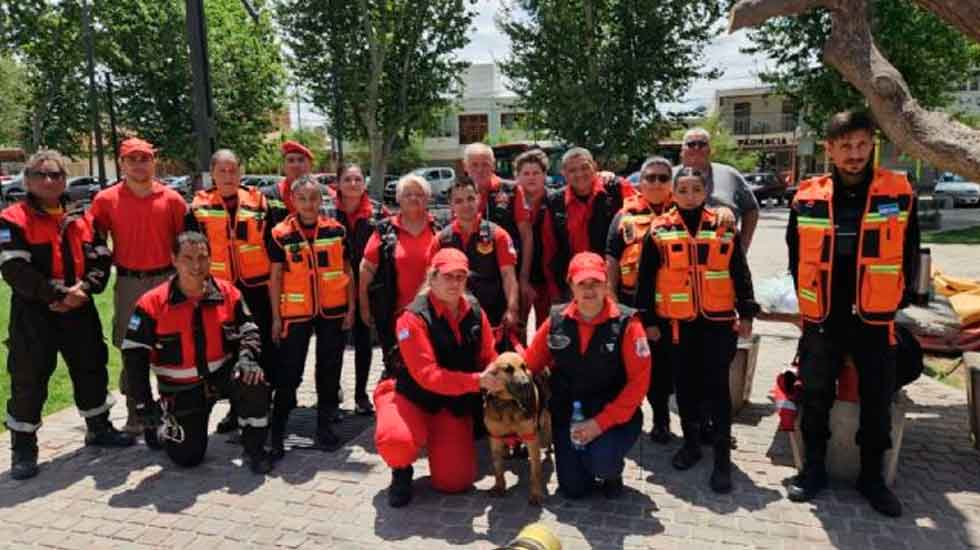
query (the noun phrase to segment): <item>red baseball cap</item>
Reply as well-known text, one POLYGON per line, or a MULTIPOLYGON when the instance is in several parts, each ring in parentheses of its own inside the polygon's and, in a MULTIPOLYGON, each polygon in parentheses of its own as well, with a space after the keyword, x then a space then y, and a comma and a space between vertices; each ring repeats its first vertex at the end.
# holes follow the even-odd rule
POLYGON ((464 271, 469 272, 468 259, 464 253, 458 249, 454 248, 441 248, 433 257, 430 264, 437 271, 441 273, 446 273, 454 271, 464 271))
POLYGON ((314 160, 314 156, 311 150, 296 141, 289 140, 282 143, 280 148, 283 156, 293 153, 298 153, 304 155, 310 160, 314 160))
POLYGON ((120 146, 119 158, 125 158, 134 154, 145 154, 155 158, 155 150, 152 144, 147 141, 137 138, 131 138, 124 140, 120 146))
POLYGON ((574 285, 588 279, 596 279, 602 282, 607 281, 606 264, 603 258, 597 254, 592 252, 582 252, 575 255, 570 262, 568 270, 568 278, 574 285))

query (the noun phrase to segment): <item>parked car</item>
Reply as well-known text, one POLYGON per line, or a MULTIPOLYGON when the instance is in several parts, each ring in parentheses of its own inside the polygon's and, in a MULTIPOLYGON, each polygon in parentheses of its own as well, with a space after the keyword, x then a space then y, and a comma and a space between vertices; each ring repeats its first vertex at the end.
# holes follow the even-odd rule
POLYGON ((414 170, 410 173, 421 176, 427 180, 431 188, 432 194, 431 199, 436 202, 448 202, 448 191, 456 178, 456 174, 454 169, 446 167, 427 167, 414 170))
POLYGON ((23 180, 23 176, 17 176, 12 179, 2 183, 2 188, 1 192, 3 201, 7 204, 10 204, 19 200, 26 196, 26 188, 23 180))
POLYGON ((937 199, 948 197, 952 200, 954 207, 959 206, 977 206, 980 202, 980 184, 968 180, 962 176, 948 172, 941 175, 933 191, 933 196, 937 199))
POLYGON ((768 172, 746 173, 744 178, 755 196, 756 200, 762 205, 769 199, 775 199, 778 206, 785 198, 787 186, 785 182, 778 177, 775 173, 768 172))
POLYGON ((66 191, 71 201, 82 201, 86 202, 91 201, 95 194, 102 190, 97 178, 90 176, 79 176, 67 179, 66 191))
POLYGON ((177 192, 186 199, 192 198, 193 194, 191 186, 191 176, 179 176, 173 177, 167 177, 163 179, 164 183, 170 188, 177 192))

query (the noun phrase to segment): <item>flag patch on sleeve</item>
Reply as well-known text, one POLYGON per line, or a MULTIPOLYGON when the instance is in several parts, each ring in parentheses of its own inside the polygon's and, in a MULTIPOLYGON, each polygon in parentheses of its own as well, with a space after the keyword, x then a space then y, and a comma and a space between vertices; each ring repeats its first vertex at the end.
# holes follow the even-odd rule
POLYGON ((403 328, 398 331, 397 337, 399 342, 407 340, 409 338, 410 332, 408 328, 403 328))
POLYGON ((635 342, 635 352, 638 357, 643 358, 648 358, 651 354, 650 349, 647 340, 644 338, 638 338, 635 342))
POLYGON ((10 243, 12 240, 12 234, 10 229, 0 229, 0 243, 10 243))
POLYGON ((128 325, 128 329, 134 331, 138 330, 141 324, 141 318, 135 314, 131 316, 128 325))

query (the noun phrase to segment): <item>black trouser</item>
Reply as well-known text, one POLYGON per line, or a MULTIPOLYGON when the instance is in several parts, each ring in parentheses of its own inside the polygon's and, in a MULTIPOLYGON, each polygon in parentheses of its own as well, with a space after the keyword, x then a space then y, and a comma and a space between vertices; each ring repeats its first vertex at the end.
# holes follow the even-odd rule
POLYGON ((846 354, 851 354, 857 369, 860 405, 859 428, 856 435, 856 442, 865 452, 882 453, 891 447, 891 402, 895 388, 896 370, 896 347, 890 344, 887 326, 868 325, 855 316, 848 314, 833 318, 821 325, 806 323, 801 341, 800 374, 803 381, 803 415, 801 421, 802 434, 806 448, 806 461, 824 463, 827 443, 830 436, 829 416, 836 397, 836 383, 846 354))
POLYGON ((259 360, 260 365, 268 378, 275 372, 279 351, 273 341, 271 335, 272 316, 271 305, 268 292, 268 288, 265 284, 255 287, 248 287, 236 282, 236 287, 241 291, 244 299, 252 315, 253 320, 259 328, 261 340, 261 354, 259 360))
POLYGON ((373 347, 372 336, 370 327, 362 322, 360 315, 356 315, 352 331, 353 341, 355 352, 355 399, 367 399, 367 386, 373 355, 373 347))
POLYGON ((715 322, 698 318, 695 322, 680 322, 679 342, 673 343, 670 330, 664 332, 663 341, 667 344, 675 378, 678 406, 686 438, 691 430, 702 422, 702 402, 707 402, 710 412, 710 417, 715 427, 715 443, 729 443, 731 431, 731 399, 729 387, 729 369, 737 349, 737 335, 731 322, 715 322))
POLYGON ((162 443, 169 457, 177 464, 184 467, 197 466, 203 459, 208 445, 208 422, 211 411, 217 399, 230 398, 237 413, 242 431, 242 442, 246 453, 254 457, 262 452, 268 429, 269 386, 265 384, 247 385, 236 379, 232 379, 230 367, 224 367, 202 383, 190 388, 175 392, 161 391, 161 404, 166 414, 173 415, 183 431, 183 441, 164 439, 162 443))
POLYGON ((315 358, 316 356, 315 377, 318 410, 323 413, 332 411, 339 407, 340 378, 344 348, 346 344, 346 336, 342 328, 342 319, 325 319, 317 317, 311 320, 290 323, 285 338, 280 341, 280 361, 279 370, 274 378, 275 384, 274 415, 281 418, 288 415, 297 403, 297 390, 301 383, 310 340, 315 332, 316 337, 315 358))
POLYGON ((48 395, 48 383, 57 365, 57 356, 59 351, 66 362, 72 382, 75 403, 82 417, 90 418, 106 413, 114 401, 107 393, 108 375, 107 366, 108 354, 98 313, 92 301, 68 313, 53 313, 46 304, 27 302, 13 293, 10 312, 7 367, 11 381, 11 394, 7 404, 7 426, 13 431, 34 433, 40 425, 42 409, 48 395))
POLYGON ((669 347, 663 338, 669 338, 669 332, 661 327, 662 338, 657 342, 648 341, 652 354, 652 365, 650 381, 647 397, 653 411, 654 426, 669 427, 669 399, 674 390, 674 379, 673 368, 670 358, 669 347))

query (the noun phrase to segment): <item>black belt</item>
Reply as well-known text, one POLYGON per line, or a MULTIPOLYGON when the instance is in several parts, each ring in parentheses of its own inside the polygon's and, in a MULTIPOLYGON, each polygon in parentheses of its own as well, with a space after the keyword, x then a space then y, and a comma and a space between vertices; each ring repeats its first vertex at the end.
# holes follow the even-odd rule
POLYGON ((149 278, 173 273, 175 269, 171 266, 166 266, 161 268, 149 270, 132 270, 120 266, 116 266, 117 276, 124 277, 129 277, 141 279, 149 278))

